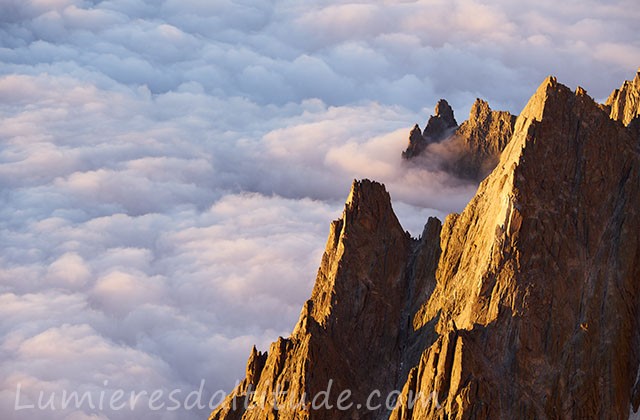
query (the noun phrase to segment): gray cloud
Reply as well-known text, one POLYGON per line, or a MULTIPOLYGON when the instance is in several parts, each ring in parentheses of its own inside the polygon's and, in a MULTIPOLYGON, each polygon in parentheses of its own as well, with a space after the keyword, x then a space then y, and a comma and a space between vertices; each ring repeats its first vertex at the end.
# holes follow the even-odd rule
POLYGON ((402 164, 400 156, 413 122, 424 124, 439 97, 447 97, 462 121, 476 96, 486 98, 494 108, 518 112, 542 78, 552 72, 569 85, 581 84, 601 100, 640 64, 636 24, 640 16, 633 2, 495 2, 489 5, 472 0, 374 3, 242 1, 0 0, 0 337, 0 418, 112 418, 203 418, 209 409, 152 412, 144 409, 97 413, 91 409, 13 412, 17 383, 26 401, 37 401, 38 392, 140 390, 196 390, 204 378, 208 393, 230 389, 242 371, 252 343, 264 350, 275 337, 289 333, 311 288, 331 219, 338 218, 352 178, 368 177, 386 182, 403 225, 417 236, 429 215, 443 216, 464 206, 476 189, 433 167, 402 164))

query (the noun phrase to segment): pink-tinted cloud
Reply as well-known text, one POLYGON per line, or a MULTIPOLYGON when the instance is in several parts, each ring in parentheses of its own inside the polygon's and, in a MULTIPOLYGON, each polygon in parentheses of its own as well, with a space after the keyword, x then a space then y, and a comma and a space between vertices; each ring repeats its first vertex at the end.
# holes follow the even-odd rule
MULTIPOLYGON (((476 189, 431 165, 405 165, 400 158, 411 125, 425 122, 440 97, 448 98, 461 122, 476 96, 486 98, 494 108, 518 112, 542 78, 552 72, 570 86, 580 84, 600 99, 633 73, 640 62, 637 25, 640 15, 633 0, 606 2, 481 2, 473 0, 439 1, 329 2, 313 5, 304 2, 173 0, 5 0, 0 3, 0 335, 0 418, 157 419, 159 412, 74 409, 41 412, 13 411, 18 383, 27 402, 38 398, 38 391, 135 391, 179 388, 188 393, 206 379, 206 391, 229 390, 242 373, 251 344, 264 349, 275 337, 289 333, 312 286, 330 221, 339 216, 352 179, 366 177, 386 182, 403 225, 417 237, 427 217, 460 210, 476 189)), ((164 419, 205 418, 208 409, 161 411, 164 419)))

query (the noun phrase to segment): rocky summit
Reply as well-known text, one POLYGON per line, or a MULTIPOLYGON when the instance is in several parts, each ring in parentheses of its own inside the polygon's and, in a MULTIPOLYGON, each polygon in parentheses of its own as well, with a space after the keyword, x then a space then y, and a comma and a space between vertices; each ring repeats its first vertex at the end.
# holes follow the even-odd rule
POLYGON ((497 165, 501 153, 512 136, 516 118, 517 117, 505 111, 493 111, 487 102, 478 98, 471 108, 469 118, 459 126, 456 125, 452 110, 445 100, 441 100, 436 107, 436 116, 431 117, 424 132, 420 135, 418 125, 410 132, 408 148, 402 153, 403 159, 420 162, 420 156, 437 153, 440 168, 457 176, 464 179, 481 180, 497 165), (441 116, 443 104, 446 108, 446 118, 441 116), (443 128, 443 119, 450 122, 447 128, 443 128))
POLYGON ((497 165, 500 155, 513 135, 516 117, 506 111, 492 111, 487 102, 478 98, 471 108, 468 120, 463 123, 455 132, 451 140, 457 144, 458 153, 452 161, 447 163, 445 168, 464 178, 473 179, 482 179, 497 165))
POLYGON ((640 69, 638 69, 634 79, 631 81, 625 81, 621 87, 613 91, 607 100, 606 103, 610 110, 610 115, 612 119, 618 120, 628 126, 632 121, 640 116, 640 69))
POLYGON ((437 103, 434 112, 436 113, 430 117, 423 132, 420 132, 420 128, 418 124, 415 125, 410 134, 408 147, 401 155, 406 159, 410 159, 422 154, 429 144, 439 142, 448 137, 458 126, 454 116, 454 112, 446 100, 442 99, 437 103))
POLYGON ((299 320, 290 337, 280 338, 264 353, 251 349, 245 379, 211 415, 213 419, 627 419, 640 409, 640 136, 636 128, 638 109, 636 76, 633 83, 626 82, 604 105, 598 104, 581 88, 572 91, 551 77, 545 79, 516 119, 507 113, 495 114, 483 100, 474 103, 469 120, 457 129, 479 153, 498 155, 494 170, 482 181, 474 198, 460 214, 451 214, 443 221, 429 218, 419 239, 411 238, 399 224, 384 186, 371 180, 354 181, 341 218, 333 222, 311 297, 303 306, 299 320))

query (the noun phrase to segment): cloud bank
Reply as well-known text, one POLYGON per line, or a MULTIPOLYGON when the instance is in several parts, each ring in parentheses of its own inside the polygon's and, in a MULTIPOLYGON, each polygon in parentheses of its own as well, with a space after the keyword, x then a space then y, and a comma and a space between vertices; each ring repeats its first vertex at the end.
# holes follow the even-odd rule
POLYGON ((636 28, 640 15, 633 1, 531 2, 428 1, 342 2, 151 0, 0 0, 0 418, 66 419, 193 419, 206 417, 209 408, 151 411, 143 403, 134 410, 93 410, 89 408, 14 412, 17 385, 21 386, 21 403, 37 403, 39 392, 82 391, 112 395, 117 391, 196 390, 204 379, 206 395, 231 388, 242 374, 251 344, 264 349, 279 335, 288 335, 311 288, 331 220, 339 216, 352 179, 369 177, 386 183, 404 226, 417 236, 428 216, 460 210, 476 189, 435 169, 403 165, 400 156, 412 124, 425 122, 439 98, 447 98, 462 121, 475 97, 487 98, 492 107, 518 113, 539 82, 551 72, 568 85, 581 84, 600 100, 634 72, 640 62, 640 44, 636 28))

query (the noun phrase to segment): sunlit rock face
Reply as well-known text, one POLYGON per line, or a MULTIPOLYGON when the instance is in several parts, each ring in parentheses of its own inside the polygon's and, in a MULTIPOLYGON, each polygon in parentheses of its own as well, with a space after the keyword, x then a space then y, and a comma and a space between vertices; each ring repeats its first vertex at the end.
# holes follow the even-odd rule
MULTIPOLYGON (((392 209, 389 195, 381 184, 365 180, 354 182, 341 219, 333 221, 311 298, 305 303, 299 321, 289 339, 280 339, 270 347, 263 366, 254 361, 263 355, 253 351, 248 364, 246 378, 222 407, 213 413, 212 419, 242 418, 247 419, 337 418, 335 412, 324 407, 311 412, 305 404, 305 394, 311 404, 312 398, 330 387, 338 393, 330 396, 327 406, 337 406, 336 396, 343 390, 350 390, 354 408, 345 411, 357 414, 356 404, 365 405, 369 394, 377 390, 387 394, 403 385, 409 368, 417 363, 429 336, 412 330, 410 315, 417 310, 425 294, 435 286, 435 266, 439 253, 437 248, 440 223, 434 218, 426 226, 423 240, 412 239, 401 227, 392 209), (409 270, 417 265, 420 260, 419 277, 409 270), (274 405, 280 407, 276 414, 271 411, 274 405), (252 397, 248 392, 249 388, 256 392, 252 397), (237 409, 233 410, 234 398, 237 409)), ((383 417, 388 415, 388 409, 368 413, 383 417)))
POLYGON ((505 111, 492 111, 487 102, 477 98, 470 111, 469 118, 455 132, 452 140, 458 144, 460 150, 459 154, 447 168, 455 174, 467 179, 482 179, 496 167, 502 152, 513 135, 516 117, 505 111))
POLYGON ((430 218, 419 240, 410 237, 400 226, 383 185, 367 180, 354 182, 341 219, 333 222, 312 295, 305 305, 291 336, 274 343, 266 354, 252 349, 245 379, 211 415, 211 419, 435 419, 627 418, 640 404, 640 386, 637 381, 640 341, 640 141, 631 119, 628 125, 608 106, 598 104, 580 87, 574 92, 551 77, 544 81, 516 120, 507 113, 496 114, 482 100, 474 104, 469 121, 457 129, 499 155, 495 168, 480 185, 476 195, 460 214, 451 214, 443 222, 430 218), (313 405, 319 395, 325 404, 313 405), (346 389, 349 399, 340 400, 346 389))
POLYGON ((481 185, 475 198, 459 216, 449 216, 441 236, 442 253, 436 275, 437 287, 413 320, 416 329, 440 314, 438 341, 426 351, 413 375, 418 379, 407 383, 404 391, 437 392, 439 405, 418 403, 411 411, 399 407, 391 418, 430 418, 445 413, 451 418, 622 418, 628 414, 637 372, 639 248, 637 234, 640 222, 637 208, 640 203, 637 142, 626 128, 616 123, 582 89, 575 93, 550 78, 541 85, 516 122, 514 135, 504 152, 497 168, 481 185))
POLYGON ((606 105, 610 107, 610 114, 611 118, 622 122, 623 124, 628 125, 636 118, 640 115, 640 69, 638 69, 637 73, 632 81, 625 81, 621 87, 613 91, 606 101, 606 105))

